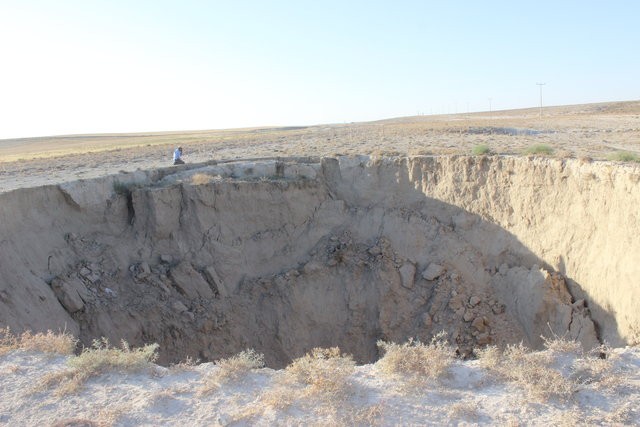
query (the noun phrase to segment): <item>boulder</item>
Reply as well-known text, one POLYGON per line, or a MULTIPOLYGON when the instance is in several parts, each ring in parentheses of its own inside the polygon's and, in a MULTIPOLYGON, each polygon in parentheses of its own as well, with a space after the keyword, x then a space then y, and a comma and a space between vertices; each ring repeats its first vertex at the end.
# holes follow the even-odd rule
POLYGON ((437 278, 442 275, 445 271, 444 267, 438 264, 432 263, 423 271, 422 276, 425 279, 431 281, 437 278))
POLYGON ((204 273, 205 277, 209 283, 211 285, 215 287, 220 297, 223 298, 229 297, 232 293, 233 290, 226 287, 225 284, 219 276, 217 272, 213 266, 209 266, 204 269, 204 273))
POLYGON ((399 271, 401 278, 401 285, 406 288, 411 289, 414 287, 414 282, 416 269, 414 264, 407 262, 401 267, 400 267, 399 271))
POLYGON ((51 286, 56 296, 60 302, 69 313, 74 313, 80 311, 84 308, 84 302, 90 299, 90 294, 80 279, 76 277, 57 277, 52 281, 51 286))
POLYGON ((478 297, 474 295, 475 296, 471 296, 469 300, 469 304, 471 307, 475 307, 477 305, 481 302, 481 299, 478 297))
POLYGON ((202 298, 206 299, 210 299, 214 297, 214 294, 209 285, 199 272, 195 270, 189 262, 185 261, 180 263, 170 271, 170 275, 173 280, 176 287, 183 295, 190 299, 202 298))

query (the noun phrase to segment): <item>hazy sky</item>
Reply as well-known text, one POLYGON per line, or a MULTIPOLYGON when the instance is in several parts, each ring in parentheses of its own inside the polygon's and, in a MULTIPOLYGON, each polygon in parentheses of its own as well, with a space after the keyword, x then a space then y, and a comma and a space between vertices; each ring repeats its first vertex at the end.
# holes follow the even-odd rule
POLYGON ((544 103, 550 105, 640 99, 640 1, 444 1, 237 1, 0 0, 0 138, 82 133, 204 129, 269 125, 295 125, 359 121, 410 115, 488 110, 490 97, 493 110, 537 106, 540 98, 537 82, 544 82, 544 103))

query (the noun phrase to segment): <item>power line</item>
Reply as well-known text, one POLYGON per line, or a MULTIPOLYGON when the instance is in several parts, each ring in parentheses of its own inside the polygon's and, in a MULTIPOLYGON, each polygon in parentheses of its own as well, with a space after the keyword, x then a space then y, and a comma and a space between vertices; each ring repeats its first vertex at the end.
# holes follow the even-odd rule
POLYGON ((539 113, 541 119, 542 117, 542 107, 543 103, 542 90, 542 86, 546 85, 546 83, 536 83, 536 85, 538 85, 540 89, 540 102, 539 113))

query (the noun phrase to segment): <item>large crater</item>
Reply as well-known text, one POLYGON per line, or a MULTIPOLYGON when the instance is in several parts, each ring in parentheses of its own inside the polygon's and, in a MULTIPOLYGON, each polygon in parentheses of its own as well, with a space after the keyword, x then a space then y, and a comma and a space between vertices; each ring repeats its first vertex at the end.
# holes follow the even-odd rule
POLYGON ((600 340, 619 346, 638 338, 639 223, 638 218, 640 171, 635 167, 567 160, 461 156, 457 157, 279 159, 193 165, 13 191, 0 195, 0 325, 16 330, 66 330, 79 336, 86 345, 99 336, 133 344, 160 343, 162 363, 176 362, 188 356, 211 361, 251 347, 265 355, 268 366, 279 367, 314 347, 337 346, 363 363, 377 359, 376 341, 428 340, 443 329, 464 357, 476 346, 521 342, 539 349, 543 336, 562 335, 593 348, 600 340))

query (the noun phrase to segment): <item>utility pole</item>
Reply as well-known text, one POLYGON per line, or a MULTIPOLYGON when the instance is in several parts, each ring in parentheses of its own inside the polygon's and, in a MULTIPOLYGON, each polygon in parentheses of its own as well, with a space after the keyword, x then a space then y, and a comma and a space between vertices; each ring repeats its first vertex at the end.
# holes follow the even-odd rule
POLYGON ((489 104, 489 109, 490 117, 491 119, 492 111, 492 98, 490 97, 488 98, 489 104))
POLYGON ((540 100, 539 115, 541 119, 542 117, 542 107, 543 103, 542 90, 542 86, 546 85, 546 83, 537 83, 535 84, 539 86, 540 94, 540 100))

